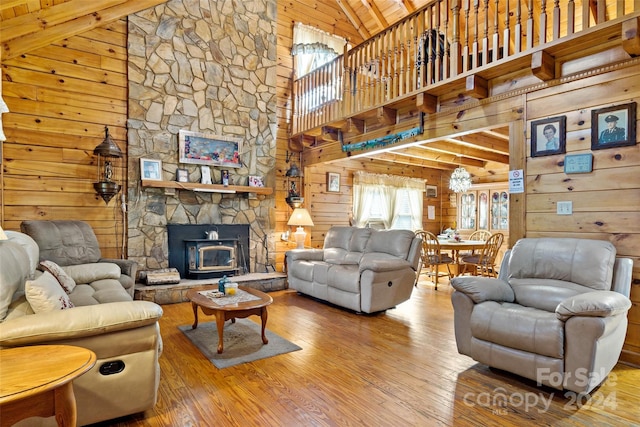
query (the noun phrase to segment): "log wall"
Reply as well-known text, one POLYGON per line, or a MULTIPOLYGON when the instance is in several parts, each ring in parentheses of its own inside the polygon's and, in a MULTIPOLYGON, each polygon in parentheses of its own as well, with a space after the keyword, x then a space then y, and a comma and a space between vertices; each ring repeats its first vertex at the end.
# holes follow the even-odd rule
MULTIPOLYGON (((572 237, 610 240, 616 247, 618 255, 634 258, 632 296, 633 307, 629 313, 629 326, 622 358, 640 366, 640 178, 640 145, 595 150, 591 150, 591 112, 598 109, 637 101, 640 97, 640 66, 636 65, 604 74, 599 74, 573 83, 552 87, 528 94, 526 100, 527 165, 526 170, 526 210, 525 225, 527 237, 572 237), (564 174, 564 154, 531 158, 531 122, 539 119, 566 115, 566 154, 593 153, 593 169, 592 173, 564 174), (556 215, 557 201, 572 201, 573 215, 556 215)), ((637 129, 639 121, 636 116, 629 124, 637 129)), ((636 142, 640 138, 636 131, 636 142)))
MULTIPOLYGON (((104 140, 104 125, 108 126, 112 138, 126 155, 119 164, 126 165, 127 141, 126 129, 127 113, 126 22, 121 20, 2 62, 2 94, 11 112, 2 116, 7 141, 3 143, 1 222, 4 229, 19 230, 21 221, 29 219, 83 219, 95 229, 104 257, 118 257, 122 255, 126 235, 119 197, 114 197, 107 206, 94 190, 93 183, 98 181, 97 159, 93 154, 93 149, 104 140)), ((122 167, 115 171, 122 186, 126 189, 126 174, 122 167)))

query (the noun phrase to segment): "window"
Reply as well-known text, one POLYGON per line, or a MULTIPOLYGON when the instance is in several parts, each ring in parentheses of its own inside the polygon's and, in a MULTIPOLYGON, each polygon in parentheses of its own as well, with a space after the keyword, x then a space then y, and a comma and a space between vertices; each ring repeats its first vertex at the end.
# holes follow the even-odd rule
MULTIPOLYGON (((346 43, 345 39, 297 22, 293 31, 293 41, 292 54, 294 58, 296 78, 306 75, 330 62, 343 53, 346 43)), ((340 78, 323 84, 314 83, 313 87, 308 88, 296 102, 306 111, 311 112, 332 101, 340 100, 342 95, 342 83, 340 78)))
POLYGON ((353 199, 353 212, 354 226, 371 226, 376 228, 417 230, 422 228, 423 204, 423 195, 425 188, 425 181, 421 179, 408 178, 404 177, 356 172, 354 176, 353 199))
POLYGON ((328 33, 311 26, 305 25, 301 23, 295 23, 293 31, 293 41, 292 52, 295 62, 296 77, 302 76, 331 61, 343 53, 345 45, 347 44, 346 39, 328 33))

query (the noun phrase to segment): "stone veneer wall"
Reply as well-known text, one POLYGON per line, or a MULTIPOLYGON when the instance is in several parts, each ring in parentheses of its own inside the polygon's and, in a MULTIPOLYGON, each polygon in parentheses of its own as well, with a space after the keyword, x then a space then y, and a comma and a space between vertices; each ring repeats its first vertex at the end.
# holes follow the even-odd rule
MULTIPOLYGON (((246 194, 207 193, 177 190, 172 194, 162 189, 141 188, 139 158, 162 159, 163 180, 174 181, 177 168, 188 169, 191 182, 200 182, 200 166, 178 163, 178 134, 180 129, 242 138, 244 146, 240 155, 244 167, 229 169, 234 184, 247 185, 248 175, 264 176, 265 185, 273 187, 275 182, 276 128, 276 20, 277 8, 275 0, 236 1, 220 0, 173 0, 130 16, 128 26, 129 115, 128 126, 129 173, 128 180, 128 258, 138 261, 141 270, 168 267, 167 223, 185 224, 250 224, 250 271, 266 271, 266 266, 274 264, 275 244, 271 236, 275 227, 275 209, 273 196, 248 199, 246 194)), ((220 182, 220 168, 211 167, 213 182, 220 182)))

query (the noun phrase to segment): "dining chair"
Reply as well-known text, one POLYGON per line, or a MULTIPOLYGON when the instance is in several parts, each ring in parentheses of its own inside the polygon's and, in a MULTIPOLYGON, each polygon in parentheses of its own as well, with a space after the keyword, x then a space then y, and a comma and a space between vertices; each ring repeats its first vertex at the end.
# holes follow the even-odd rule
MULTIPOLYGON (((433 233, 423 230, 418 230, 415 234, 422 239, 421 263, 419 272, 417 276, 418 279, 424 268, 428 269, 428 276, 432 276, 436 291, 438 284, 438 277, 447 275, 451 279, 453 276, 450 269, 450 265, 454 263, 453 258, 447 254, 442 252, 437 237, 433 233), (438 268, 442 265, 446 265, 448 273, 443 271, 441 275, 438 268)), ((418 280, 416 280, 415 287, 417 284, 418 280)))
POLYGON ((490 277, 497 277, 497 273, 495 265, 497 256, 504 239, 504 235, 501 233, 493 233, 485 243, 482 249, 477 254, 461 257, 460 262, 462 266, 462 274, 464 274, 470 269, 472 269, 471 274, 490 277))
MULTIPOLYGON (((490 238, 492 234, 487 230, 476 230, 469 236, 468 240, 477 241, 482 241, 486 242, 490 238)), ((475 255, 477 251, 474 249, 468 252, 459 253, 458 255, 459 259, 463 257, 475 255)))

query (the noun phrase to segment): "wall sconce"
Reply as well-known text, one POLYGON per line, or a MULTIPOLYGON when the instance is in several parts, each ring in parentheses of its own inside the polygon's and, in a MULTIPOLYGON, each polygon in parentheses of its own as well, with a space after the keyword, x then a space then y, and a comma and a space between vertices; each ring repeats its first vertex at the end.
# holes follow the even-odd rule
POLYGON ((300 193, 303 174, 297 165, 291 159, 295 155, 286 151, 286 160, 287 165, 291 161, 291 167, 285 172, 287 193, 286 201, 289 206, 293 209, 299 208, 302 204, 304 200, 300 193))
POLYGON ((98 178, 99 182, 94 183, 94 188, 107 205, 112 197, 116 195, 120 190, 120 186, 116 181, 115 172, 123 168, 117 166, 118 160, 124 155, 116 143, 110 138, 108 127, 105 125, 105 138, 102 143, 95 147, 94 153, 98 158, 98 178))

